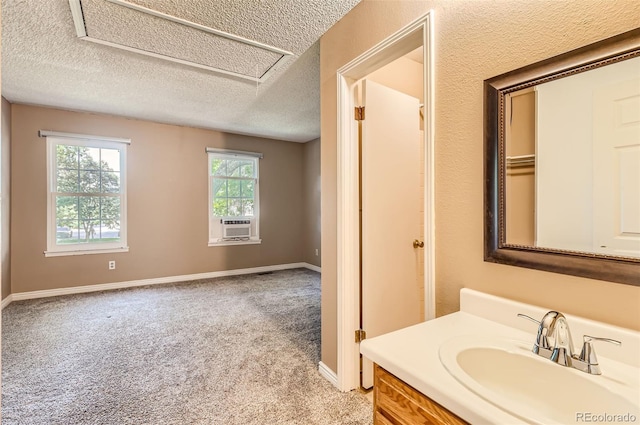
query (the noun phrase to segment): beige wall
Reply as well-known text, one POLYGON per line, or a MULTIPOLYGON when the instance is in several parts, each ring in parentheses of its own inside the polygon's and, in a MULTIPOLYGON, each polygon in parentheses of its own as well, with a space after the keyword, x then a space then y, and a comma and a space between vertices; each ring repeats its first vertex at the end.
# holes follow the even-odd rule
POLYGON ((322 362, 337 371, 336 238, 336 70, 430 9, 434 9, 435 49, 436 258, 436 280, 437 314, 442 315, 459 310, 459 289, 466 287, 635 329, 640 329, 640 287, 617 284, 484 262, 483 251, 483 80, 636 27, 640 21, 640 3, 633 0, 536 1, 518 0, 503 2, 472 0, 394 1, 364 0, 326 33, 321 40, 321 87, 322 235, 323 257, 322 292, 322 362))
POLYGON ((321 265, 321 221, 320 198, 321 193, 320 176, 320 139, 315 139, 304 144, 303 153, 303 224, 302 228, 303 244, 303 256, 305 262, 320 267, 321 265), (314 254, 316 249, 318 250, 318 255, 314 254))
POLYGON ((1 201, 0 222, 0 232, 1 238, 0 245, 1 283, 1 293, 2 299, 6 298, 11 292, 11 280, 10 221, 11 189, 10 184, 11 178, 10 174, 11 170, 10 163, 11 147, 10 149, 11 137, 11 104, 2 96, 1 117, 1 140, 0 163, 1 171, 0 197, 1 201))
POLYGON ((302 262, 302 172, 303 144, 236 135, 200 129, 160 124, 117 117, 13 104, 12 110, 12 182, 11 265, 13 293, 47 289, 190 274, 251 267, 302 262), (127 138, 132 140, 128 153, 128 253, 56 257, 45 258, 43 252, 46 248, 46 181, 45 138, 38 138, 38 130, 46 130, 127 138), (261 244, 229 247, 208 247, 207 189, 208 185, 206 147, 211 147, 262 152, 264 156, 260 163, 261 244), (107 271, 108 260, 116 260, 117 270, 107 271))
POLYGON ((366 76, 367 79, 377 82, 385 86, 409 95, 419 99, 420 103, 424 103, 423 96, 423 65, 405 57, 401 57, 366 76))

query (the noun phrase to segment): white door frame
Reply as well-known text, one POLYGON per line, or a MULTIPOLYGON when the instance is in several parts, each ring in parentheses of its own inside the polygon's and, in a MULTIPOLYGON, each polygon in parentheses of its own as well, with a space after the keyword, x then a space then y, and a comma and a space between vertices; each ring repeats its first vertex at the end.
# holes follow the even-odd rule
POLYGON ((337 344, 338 348, 337 385, 341 391, 349 391, 360 386, 359 346, 354 340, 354 331, 359 328, 359 197, 358 142, 357 123, 354 119, 354 99, 353 92, 356 81, 422 45, 424 61, 423 69, 424 127, 425 159, 424 233, 425 321, 435 317, 434 194, 434 120, 433 33, 433 10, 417 19, 342 67, 337 72, 337 150, 337 195, 337 344))

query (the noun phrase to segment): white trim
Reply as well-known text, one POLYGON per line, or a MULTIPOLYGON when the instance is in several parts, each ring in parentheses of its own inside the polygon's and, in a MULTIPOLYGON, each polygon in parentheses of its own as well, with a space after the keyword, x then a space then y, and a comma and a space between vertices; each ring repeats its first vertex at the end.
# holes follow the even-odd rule
MULTIPOLYGON (((127 51, 164 60, 213 72, 220 74, 231 76, 255 82, 264 82, 264 79, 245 75, 240 73, 229 71, 193 62, 171 57, 165 55, 139 49, 115 43, 86 36, 79 39, 127 51)), ((274 66, 283 60, 287 56, 283 56, 280 60, 273 65, 274 66)))
POLYGON ((338 106, 338 162, 337 167, 338 177, 338 211, 337 276, 338 348, 337 367, 338 389, 346 391, 359 387, 359 370, 358 347, 352 338, 345 338, 359 328, 359 263, 359 199, 358 148, 357 143, 346 143, 351 140, 357 140, 356 129, 351 123, 350 115, 343 112, 350 109, 353 94, 346 79, 340 76, 338 80, 338 100, 349 104, 338 106))
POLYGON ((55 289, 24 292, 19 292, 11 294, 7 298, 11 297, 10 301, 6 302, 6 305, 13 301, 50 297, 95 292, 143 286, 161 284, 181 282, 230 276, 268 272, 300 268, 310 268, 308 264, 303 262, 294 263, 239 269, 184 275, 155 278, 109 283, 55 289))
POLYGON ((13 294, 10 294, 2 300, 0 307, 0 309, 3 309, 10 304, 13 300, 13 294))
POLYGON ((320 360, 318 368, 320 375, 326 379, 335 387, 339 389, 340 389, 338 385, 338 378, 335 372, 332 370, 326 365, 321 361, 320 360))
POLYGON ((306 268, 310 270, 315 271, 319 273, 321 273, 321 267, 313 265, 314 264, 304 263, 306 268))
POLYGON ((73 20, 77 35, 80 40, 87 41, 135 53, 214 72, 220 74, 227 75, 260 83, 264 82, 277 68, 292 58, 294 53, 273 46, 205 26, 135 4, 120 0, 106 0, 112 3, 140 12, 221 37, 281 55, 279 59, 272 63, 266 71, 260 76, 251 76, 186 60, 176 58, 166 55, 136 48, 121 44, 88 36, 82 11, 80 0, 69 0, 73 20))
POLYGON ((435 71, 434 26, 433 11, 430 11, 424 25, 423 38, 423 76, 425 80, 423 98, 425 102, 424 108, 425 156, 425 163, 424 186, 425 190, 424 205, 424 260, 425 320, 431 320, 436 318, 436 301, 435 284, 436 280, 435 267, 435 252, 436 248, 435 235, 435 114, 435 71))
POLYGON ((122 0, 106 0, 112 3, 146 14, 170 21, 176 23, 228 39, 283 55, 293 55, 293 53, 288 51, 253 40, 212 28, 170 15, 151 9, 135 4, 130 3, 122 0))
POLYGON ((237 156, 247 156, 256 157, 262 160, 264 156, 262 153, 245 151, 234 150, 230 150, 218 148, 212 148, 208 147, 204 149, 206 153, 213 153, 222 155, 237 156))
POLYGON ((50 131, 46 130, 39 130, 39 137, 53 137, 68 138, 85 140, 90 141, 104 141, 131 144, 131 139, 99 136, 82 134, 71 133, 50 131))
POLYGON ((425 60, 423 68, 425 119, 425 211, 424 215, 425 231, 425 283, 425 320, 435 317, 435 303, 434 288, 435 284, 434 237, 434 126, 433 25, 433 11, 430 11, 337 70, 337 159, 337 210, 337 311, 338 315, 337 338, 338 353, 337 387, 342 391, 348 391, 359 387, 359 347, 353 338, 353 331, 359 328, 359 267, 360 263, 359 230, 359 199, 357 127, 352 117, 354 104, 352 91, 356 81, 414 49, 422 43, 425 60))
POLYGON ((45 258, 46 257, 74 256, 81 255, 99 254, 116 253, 124 253, 129 252, 129 246, 121 248, 105 249, 77 250, 71 251, 44 251, 45 258))
POLYGON ((69 3, 72 14, 72 17, 76 31, 77 37, 84 37, 87 35, 86 32, 81 4, 80 5, 80 0, 69 0, 69 3))
POLYGON ((225 240, 218 242, 209 242, 208 245, 210 247, 226 246, 243 245, 248 245, 261 244, 262 240, 258 239, 259 240, 241 240, 237 241, 229 240, 225 240))

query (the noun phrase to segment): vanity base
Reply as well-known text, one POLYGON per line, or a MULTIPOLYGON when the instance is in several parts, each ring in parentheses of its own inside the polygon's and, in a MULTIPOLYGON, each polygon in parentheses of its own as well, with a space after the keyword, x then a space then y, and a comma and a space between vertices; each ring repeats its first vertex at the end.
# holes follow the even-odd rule
POLYGON ((416 424, 439 425, 459 425, 468 423, 393 375, 378 365, 374 363, 374 425, 407 425, 416 424))

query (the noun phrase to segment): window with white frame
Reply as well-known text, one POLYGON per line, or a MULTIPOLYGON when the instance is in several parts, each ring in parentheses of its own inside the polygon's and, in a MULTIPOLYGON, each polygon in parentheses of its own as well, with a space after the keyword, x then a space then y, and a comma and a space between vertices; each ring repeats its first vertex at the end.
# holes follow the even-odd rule
POLYGON ((263 156, 257 153, 225 150, 208 148, 209 204, 209 246, 254 243, 260 243, 259 230, 259 160, 263 156))
POLYGON ((124 139, 114 139, 104 140, 90 136, 58 135, 58 133, 40 132, 47 137, 48 195, 48 240, 46 255, 50 256, 112 252, 128 251, 126 233, 126 151, 129 141, 124 139))

